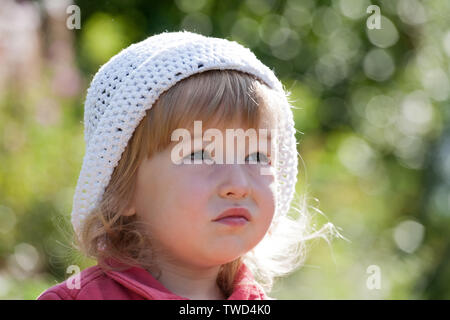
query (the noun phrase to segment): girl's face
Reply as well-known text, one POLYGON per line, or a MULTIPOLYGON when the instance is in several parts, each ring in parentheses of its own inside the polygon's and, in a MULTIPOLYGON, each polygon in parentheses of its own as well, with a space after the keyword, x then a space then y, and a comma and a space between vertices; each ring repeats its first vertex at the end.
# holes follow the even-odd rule
MULTIPOLYGON (((234 163, 214 164, 176 164, 171 158, 173 144, 166 149, 143 161, 138 170, 133 210, 137 214, 139 219, 147 224, 152 238, 152 244, 167 257, 185 266, 210 267, 224 264, 232 261, 254 248, 264 237, 271 223, 275 209, 276 193, 275 168, 266 162, 255 164, 236 164, 236 157, 234 163), (233 226, 214 221, 224 211, 233 207, 244 208, 249 211, 251 219, 243 225, 233 226), (262 167, 266 167, 265 173, 261 174, 262 167)), ((235 156, 237 151, 236 142, 228 145, 224 137, 223 145, 223 156, 234 148, 235 156)), ((274 164, 275 137, 268 141, 268 151, 274 164)), ((192 157, 199 158, 202 154, 201 150, 192 149, 193 152, 200 152, 192 157)), ((266 128, 269 133, 271 128, 266 125, 260 128, 266 128)), ((249 156, 247 145, 245 157, 249 156)), ((204 141, 203 148, 210 143, 204 141)), ((226 129, 238 129, 233 126, 226 129)), ((225 138, 225 130, 221 130, 225 138)), ((254 160, 257 154, 252 154, 254 160)))

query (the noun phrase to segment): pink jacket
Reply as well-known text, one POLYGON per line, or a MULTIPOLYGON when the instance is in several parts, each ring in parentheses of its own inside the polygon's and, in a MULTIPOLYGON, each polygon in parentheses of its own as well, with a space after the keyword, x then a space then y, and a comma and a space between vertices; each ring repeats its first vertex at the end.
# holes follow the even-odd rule
MULTIPOLYGON (((79 289, 75 288, 73 280, 68 286, 68 279, 46 290, 38 296, 37 300, 188 300, 190 299, 172 293, 153 277, 149 272, 142 268, 136 267, 131 267, 123 271, 105 271, 97 265, 85 269, 80 274, 80 282, 79 289)), ((262 288, 255 280, 251 272, 245 264, 242 264, 236 276, 234 290, 227 300, 263 300, 270 299, 264 292, 262 288)))

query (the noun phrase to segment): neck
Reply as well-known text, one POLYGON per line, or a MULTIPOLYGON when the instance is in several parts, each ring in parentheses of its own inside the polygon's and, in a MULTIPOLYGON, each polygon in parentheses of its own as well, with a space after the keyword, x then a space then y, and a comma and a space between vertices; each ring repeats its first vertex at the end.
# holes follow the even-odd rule
MULTIPOLYGON (((221 266, 207 267, 188 267, 184 265, 182 266, 176 264, 164 263, 160 263, 158 264, 161 271, 160 277, 156 279, 170 291, 175 294, 193 300, 222 300, 227 299, 217 284, 217 277, 221 266)), ((147 270, 154 276, 159 274, 151 270, 147 270)))

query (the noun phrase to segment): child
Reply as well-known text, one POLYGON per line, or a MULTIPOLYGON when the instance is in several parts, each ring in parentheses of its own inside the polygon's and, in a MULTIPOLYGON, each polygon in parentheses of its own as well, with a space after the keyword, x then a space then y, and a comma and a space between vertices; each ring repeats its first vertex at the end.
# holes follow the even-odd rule
POLYGON ((87 93, 84 116, 86 152, 75 193, 72 214, 77 249, 98 261, 98 265, 85 269, 78 275, 79 285, 70 283, 74 277, 44 291, 37 299, 267 299, 275 277, 288 274, 300 265, 305 223, 301 214, 297 219, 287 215, 295 189, 298 164, 293 114, 282 85, 271 70, 259 61, 251 51, 235 42, 184 31, 161 33, 129 47, 110 59, 96 74, 87 93), (229 163, 228 154, 234 154, 234 144, 225 138, 227 129, 234 133, 240 130, 257 129, 258 147, 254 143, 237 152, 244 152, 244 163, 229 163), (205 148, 206 129, 213 129, 215 148, 205 148), (182 141, 174 133, 179 129, 185 129, 182 141))

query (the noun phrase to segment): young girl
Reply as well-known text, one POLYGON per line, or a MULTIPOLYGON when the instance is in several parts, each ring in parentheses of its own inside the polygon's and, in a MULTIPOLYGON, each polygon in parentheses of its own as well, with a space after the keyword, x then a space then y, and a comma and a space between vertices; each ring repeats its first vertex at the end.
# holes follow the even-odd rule
POLYGON ((260 62, 250 50, 235 42, 184 31, 162 33, 132 45, 115 56, 97 72, 88 90, 85 106, 85 132, 86 152, 75 193, 72 214, 77 249, 98 261, 98 265, 86 269, 77 275, 78 285, 67 280, 46 290, 37 299, 267 299, 275 277, 286 275, 296 269, 302 261, 307 220, 301 209, 298 215, 287 215, 295 190, 298 163, 293 116, 286 92, 272 71, 260 62), (244 157, 244 163, 221 161, 235 150, 234 138, 226 140, 227 129, 236 132, 240 130, 257 129, 259 142, 238 150, 244 157), (206 129, 215 129, 214 148, 206 149, 206 129), (180 139, 173 134, 178 128, 193 134, 180 139), (178 152, 181 143, 189 145, 188 152, 178 152), (195 122, 202 124, 200 134, 195 122), (267 149, 260 142, 267 142, 267 149))

